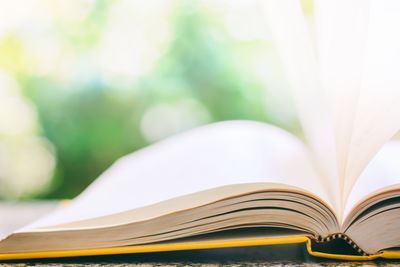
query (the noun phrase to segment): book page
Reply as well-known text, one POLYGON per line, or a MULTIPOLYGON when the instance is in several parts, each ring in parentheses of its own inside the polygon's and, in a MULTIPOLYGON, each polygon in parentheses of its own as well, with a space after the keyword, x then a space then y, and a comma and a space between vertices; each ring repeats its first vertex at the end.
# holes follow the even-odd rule
POLYGON ((312 42, 299 1, 283 0, 277 1, 271 0, 265 2, 265 8, 267 20, 286 73, 293 93, 296 106, 303 130, 313 155, 313 159, 317 166, 319 174, 324 185, 334 206, 335 212, 339 211, 340 194, 337 169, 336 151, 332 121, 330 116, 327 97, 321 85, 315 51, 313 47, 312 42))
POLYGON ((400 68, 400 35, 396 34, 400 20, 400 2, 395 0, 371 1, 354 0, 350 1, 338 0, 314 1, 316 40, 317 46, 314 48, 299 1, 284 0, 280 1, 270 0, 266 8, 272 32, 284 66, 292 87, 302 125, 309 144, 319 164, 325 172, 326 185, 331 186, 339 210, 343 212, 346 201, 354 184, 368 163, 379 150, 400 128, 400 76, 397 72, 400 68), (337 199, 336 193, 341 198, 337 199))
POLYGON ((35 223, 27 228, 60 224, 112 214, 149 205, 179 196, 189 194, 208 189, 233 184, 264 182, 281 183, 298 187, 310 191, 329 204, 329 200, 309 160, 307 150, 304 144, 294 136, 279 128, 262 123, 246 121, 233 121, 213 124, 206 126, 178 135, 122 158, 103 174, 86 190, 66 207, 35 223))
POLYGON ((344 188, 344 199, 345 201, 358 177, 369 162, 381 148, 400 128, 400 77, 399 73, 400 67, 400 35, 397 34, 400 23, 400 2, 395 0, 371 1, 371 6, 369 11, 368 36, 366 50, 366 64, 362 87, 360 92, 356 115, 354 122, 354 127, 349 147, 344 188))
POLYGON ((400 141, 397 140, 388 142, 376 155, 364 170, 355 184, 349 196, 346 206, 344 215, 347 216, 352 209, 354 207, 363 199, 368 195, 378 190, 391 186, 400 184, 400 166, 399 162, 400 156, 400 141))
MULTIPOLYGON (((364 72, 366 43, 369 13, 369 1, 361 0, 342 1, 330 0, 314 0, 315 22, 319 70, 323 89, 326 93, 333 123, 337 156, 338 175, 341 193, 344 194, 345 179, 349 179, 347 172, 348 157, 360 92, 364 72)), ((344 209, 344 197, 341 195, 341 205, 344 209)))
MULTIPOLYGON (((302 226, 307 228, 311 225, 304 225, 304 221, 307 221, 315 226, 314 221, 315 218, 324 218, 325 224, 330 226, 330 229, 337 229, 337 222, 333 221, 332 212, 325 208, 321 212, 321 209, 314 206, 317 202, 322 204, 325 202, 312 194, 302 189, 284 184, 266 183, 240 183, 213 188, 169 199, 155 204, 105 216, 58 225, 38 228, 30 231, 41 232, 60 230, 81 229, 109 227, 126 225, 134 223, 145 222, 152 220, 151 227, 167 233, 167 221, 169 226, 168 227, 187 229, 188 224, 195 226, 194 222, 210 223, 220 221, 217 217, 229 215, 237 222, 241 218, 232 213, 238 214, 246 209, 259 208, 255 215, 265 216, 269 211, 276 215, 281 214, 279 211, 283 208, 288 208, 294 211, 287 219, 286 223, 298 227, 302 226), (294 224, 293 217, 305 216, 294 224), (178 221, 177 225, 170 226, 171 220, 178 221), (296 212, 301 214, 294 215, 296 212)), ((275 219, 265 217, 264 224, 272 223, 275 219)), ((309 231, 316 231, 316 228, 311 227, 309 231)), ((240 222, 235 225, 240 227, 240 222)), ((327 228, 322 227, 324 232, 327 228)), ((257 222, 249 223, 255 225, 257 222)))

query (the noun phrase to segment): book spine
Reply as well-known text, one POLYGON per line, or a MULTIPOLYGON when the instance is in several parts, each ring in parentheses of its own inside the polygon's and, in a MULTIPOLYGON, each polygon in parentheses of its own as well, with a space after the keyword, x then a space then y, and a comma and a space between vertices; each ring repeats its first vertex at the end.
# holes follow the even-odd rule
POLYGON ((344 243, 348 245, 349 249, 351 249, 359 255, 362 256, 369 256, 371 255, 367 253, 358 246, 350 237, 343 233, 334 233, 324 237, 319 236, 315 238, 313 238, 315 243, 316 244, 326 246, 324 245, 332 243, 332 241, 342 240, 344 243))

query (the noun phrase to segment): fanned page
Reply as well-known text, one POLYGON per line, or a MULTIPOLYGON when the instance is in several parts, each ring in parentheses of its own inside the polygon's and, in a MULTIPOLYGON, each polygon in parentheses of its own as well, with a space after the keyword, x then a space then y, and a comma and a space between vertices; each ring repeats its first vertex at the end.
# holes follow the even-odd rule
POLYGON ((314 163, 318 169, 321 181, 322 181, 337 214, 340 214, 340 193, 338 179, 335 146, 332 123, 331 123, 329 111, 327 107, 327 99, 324 92, 321 87, 318 75, 318 66, 316 61, 315 54, 302 10, 300 5, 300 1, 284 0, 277 1, 271 0, 264 5, 267 19, 283 64, 284 69, 287 74, 293 93, 299 117, 308 143, 312 152, 314 163))
POLYGON ((400 166, 399 162, 400 156, 400 140, 393 141, 386 143, 364 170, 355 184, 349 196, 344 213, 346 217, 355 206, 364 198, 376 192, 386 188, 392 188, 396 186, 400 188, 400 166))
POLYGON ((395 0, 373 0, 371 4, 369 11, 368 35, 366 47, 366 61, 362 87, 360 93, 349 150, 347 162, 346 179, 344 190, 344 197, 348 196, 353 185, 366 166, 374 156, 381 148, 400 128, 400 77, 399 73, 400 67, 400 37, 397 33, 400 25, 400 2, 395 0))
POLYGON ((307 150, 302 142, 290 134, 278 128, 262 123, 246 121, 233 121, 208 125, 171 138, 120 159, 88 188, 70 204, 47 217, 22 230, 26 231, 35 227, 43 227, 98 217, 133 209, 149 205, 179 196, 221 186, 244 183, 269 182, 281 183, 298 187, 311 192, 328 203, 330 202, 309 160, 307 150))
POLYGON ((358 0, 346 1, 323 1, 317 0, 315 6, 319 60, 323 86, 329 97, 335 131, 339 174, 342 194, 342 204, 344 206, 353 186, 368 163, 379 150, 398 130, 400 126, 400 107, 398 103, 400 99, 400 78, 398 74, 400 55, 400 38, 395 34, 400 24, 400 2, 395 0, 371 1, 358 0))
POLYGON ((309 144, 316 158, 326 159, 317 161, 326 171, 334 174, 322 176, 326 183, 332 185, 337 209, 343 215, 346 202, 353 186, 364 169, 379 150, 400 129, 400 77, 397 73, 400 68, 400 37, 396 33, 400 24, 400 2, 395 0, 376 0, 372 1, 354 0, 349 1, 339 0, 314 0, 315 25, 316 45, 314 47, 299 1, 284 0, 280 1, 269 0, 266 6, 268 20, 285 69, 293 90, 301 121, 309 144))
MULTIPOLYGON (((348 160, 348 156, 360 92, 364 67, 366 39, 367 34, 369 2, 364 0, 338 1, 317 1, 314 1, 317 51, 321 84, 326 94, 331 113, 334 128, 337 157, 338 176, 341 194, 345 192, 344 188, 347 179, 352 179, 347 175, 348 160)), ((343 208, 345 200, 343 195, 341 198, 341 205, 343 208)))

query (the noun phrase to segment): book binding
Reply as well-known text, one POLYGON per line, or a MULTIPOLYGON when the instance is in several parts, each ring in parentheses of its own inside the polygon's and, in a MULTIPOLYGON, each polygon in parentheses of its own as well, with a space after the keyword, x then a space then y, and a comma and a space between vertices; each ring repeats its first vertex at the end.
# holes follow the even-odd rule
POLYGON ((205 249, 235 247, 258 246, 271 245, 305 243, 308 253, 313 256, 326 258, 348 260, 372 260, 380 257, 388 259, 400 259, 400 251, 384 251, 377 254, 370 255, 366 253, 346 235, 341 233, 336 233, 323 238, 316 238, 309 236, 301 236, 281 237, 223 241, 214 241, 166 244, 158 244, 118 247, 90 249, 69 250, 61 251, 46 251, 34 252, 12 253, 0 254, 0 261, 9 260, 35 259, 44 258, 57 258, 70 257, 89 256, 110 255, 121 254, 144 253, 172 251, 205 249))

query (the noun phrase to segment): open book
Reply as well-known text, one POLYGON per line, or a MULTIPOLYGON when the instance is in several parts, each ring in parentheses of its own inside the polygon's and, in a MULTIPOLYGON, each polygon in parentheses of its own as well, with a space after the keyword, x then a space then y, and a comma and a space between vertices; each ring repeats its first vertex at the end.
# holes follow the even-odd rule
POLYGON ((312 47, 312 43, 301 8, 297 2, 284 0, 267 2, 266 12, 284 67, 290 81, 306 138, 304 142, 283 130, 264 123, 248 121, 234 121, 211 124, 170 138, 120 159, 78 197, 46 217, 0 240, 0 259, 14 259, 146 252, 306 242, 308 250, 312 255, 347 259, 400 258, 400 141, 388 141, 400 129, 400 77, 395 71, 400 63, 400 39, 393 39, 392 33, 400 23, 400 18, 395 11, 400 8, 396 1, 382 1, 372 2, 373 7, 367 11, 366 1, 322 1, 315 4, 317 23, 316 35, 318 55, 312 47), (346 36, 346 47, 334 40, 346 36))

